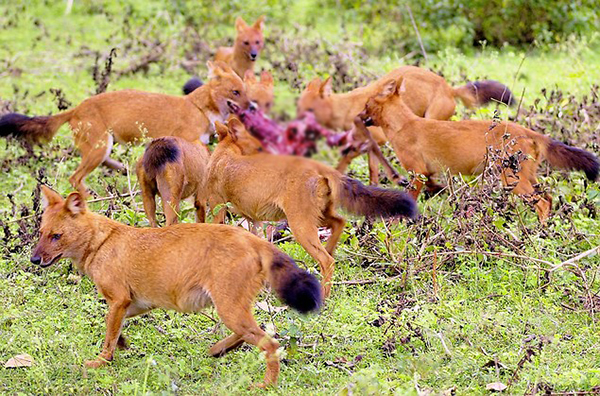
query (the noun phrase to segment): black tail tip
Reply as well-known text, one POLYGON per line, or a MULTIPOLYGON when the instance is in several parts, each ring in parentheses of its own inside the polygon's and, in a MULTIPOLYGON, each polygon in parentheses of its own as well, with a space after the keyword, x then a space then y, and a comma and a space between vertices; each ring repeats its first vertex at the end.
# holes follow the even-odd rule
POLYGON ((299 312, 305 314, 319 310, 322 304, 322 298, 321 287, 315 276, 303 270, 299 270, 288 274, 286 281, 286 286, 280 291, 279 295, 283 302, 299 312))
POLYGON ((415 201, 409 194, 395 189, 391 189, 374 186, 366 186, 357 180, 345 176, 342 178, 343 188, 341 192, 343 207, 353 213, 372 218, 379 218, 377 217, 389 218, 406 217, 415 219, 418 215, 418 209, 415 201))
POLYGON ((389 190, 377 187, 369 186, 370 189, 375 189, 382 190, 382 195, 390 197, 381 203, 378 214, 384 217, 393 218, 404 217, 412 219, 416 219, 419 215, 418 207, 414 198, 410 195, 406 193, 391 189, 389 190))
POLYGON ((397 201, 398 214, 409 218, 414 219, 418 217, 419 213, 417 204, 414 198, 410 195, 406 193, 402 193, 399 197, 397 201))
POLYGON ((184 95, 187 95, 203 85, 203 82, 197 77, 193 77, 187 81, 184 85, 183 87, 183 91, 184 95))
POLYGON ((5 137, 11 136, 16 137, 22 134, 21 128, 25 124, 32 119, 27 116, 17 113, 9 113, 0 117, 0 136, 5 137))
POLYGON ((591 181, 595 181, 597 180, 600 173, 600 163, 596 158, 592 163, 590 167, 586 169, 585 170, 586 177, 591 181))
POLYGON ((467 84, 476 96, 479 104, 483 105, 493 101, 500 102, 512 107, 516 102, 512 93, 508 87, 498 81, 492 80, 479 81, 471 82, 467 84))

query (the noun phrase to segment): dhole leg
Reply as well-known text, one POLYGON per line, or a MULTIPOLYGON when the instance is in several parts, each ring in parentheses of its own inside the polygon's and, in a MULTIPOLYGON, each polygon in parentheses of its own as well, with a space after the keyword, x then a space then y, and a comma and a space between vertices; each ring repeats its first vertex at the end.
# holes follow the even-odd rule
POLYGON ((176 179, 172 184, 160 177, 157 177, 157 186, 160 193, 163 206, 163 210, 165 214, 167 226, 178 223, 179 209, 183 185, 176 179))
POLYGON ((381 151, 380 147, 374 144, 369 152, 369 157, 375 157, 382 166, 386 175, 389 180, 395 183, 400 183, 400 176, 398 172, 393 168, 389 162, 385 157, 381 151))
MULTIPOLYGON (((139 315, 143 314, 151 310, 149 309, 136 307, 132 303, 127 309, 124 319, 130 318, 139 315)), ((121 331, 116 345, 118 349, 124 350, 129 348, 129 344, 126 338, 121 331)))
POLYGON ((147 216, 149 223, 151 227, 158 227, 157 223, 156 214, 156 196, 154 191, 145 191, 142 187, 142 194, 143 206, 147 216))
MULTIPOLYGON (((266 369, 264 382, 256 385, 257 387, 264 388, 272 385, 276 385, 280 369, 279 359, 277 355, 277 351, 279 343, 262 330, 257 324, 251 313, 251 304, 244 304, 243 299, 231 299, 231 296, 223 297, 216 295, 214 301, 217 311, 224 324, 236 335, 243 341, 256 346, 266 353, 266 369)), ((230 336, 216 344, 209 352, 217 352, 217 347, 232 346, 237 344, 236 337, 230 336)))
POLYGON ((209 349, 209 355, 213 357, 220 357, 242 345, 244 342, 243 338, 237 334, 234 333, 222 340, 218 342, 209 349))
POLYGON ((222 207, 213 218, 213 223, 218 224, 224 224, 225 222, 225 217, 227 213, 227 209, 226 207, 222 207))
POLYGON ((208 205, 212 214, 213 214, 213 219, 212 223, 215 224, 224 224, 227 211, 227 209, 226 205, 220 208, 216 215, 214 213, 214 209, 219 205, 225 203, 221 200, 210 197, 208 201, 208 205))
POLYGON ((370 185, 378 185, 379 181, 379 162, 375 155, 371 152, 371 151, 367 153, 368 158, 369 172, 369 181, 370 185))
POLYGON ((552 209, 552 198, 548 193, 543 193, 537 202, 534 204, 538 218, 541 224, 544 224, 549 216, 552 209))
POLYGON ((388 179, 393 182, 397 184, 400 184, 401 180, 401 178, 399 174, 391 165, 387 159, 386 159, 378 148, 378 149, 381 154, 381 159, 380 157, 379 161, 381 164, 388 179))
POLYGON ((196 213, 196 222, 199 223, 204 223, 206 220, 206 200, 202 194, 198 193, 197 193, 194 199, 194 205, 196 213))
POLYGON ((125 170, 125 166, 121 163, 120 162, 110 158, 111 157, 107 157, 103 162, 102 164, 107 167, 111 169, 119 171, 123 171, 125 170))
POLYGON ((336 168, 340 173, 345 173, 345 172, 347 168, 354 158, 356 158, 362 154, 357 150, 351 150, 342 157, 336 168))
MULTIPOLYGON (((515 180, 519 180, 512 192, 513 193, 522 196, 525 202, 532 203, 536 211, 540 223, 544 224, 550 214, 552 201, 552 197, 545 193, 541 194, 537 194, 530 180, 531 178, 526 177, 524 173, 520 172, 516 177, 512 177, 504 175, 502 176, 502 180, 505 185, 511 185, 509 184, 515 180)), ((524 165, 524 170, 526 170, 524 165)))
POLYGON ((327 242, 325 248, 328 253, 333 257, 336 246, 343 232, 346 222, 344 218, 338 215, 334 211, 332 207, 329 214, 328 212, 324 222, 325 226, 331 229, 331 233, 330 237, 327 242))
POLYGON ((408 192, 414 199, 416 201, 424 185, 422 181, 418 179, 414 179, 412 183, 412 185, 413 189, 412 189, 408 192))
POLYGON ((113 359, 115 349, 118 342, 123 322, 126 316, 127 310, 130 304, 130 300, 124 300, 118 302, 114 301, 110 303, 109 310, 106 320, 106 333, 102 351, 98 358, 94 360, 89 360, 84 363, 86 367, 95 368, 102 366, 113 359))
POLYGON ((141 191, 144 210, 148 219, 149 223, 151 227, 157 227, 156 210, 156 194, 157 192, 155 183, 145 179, 145 174, 142 169, 141 165, 138 165, 137 174, 140 185, 141 191))
POLYGON ((439 193, 440 191, 444 189, 444 186, 437 183, 432 179, 432 176, 429 176, 425 184, 426 190, 430 195, 435 195, 439 193))
MULTIPOLYGON (((323 278, 322 283, 322 289, 324 298, 328 298, 330 294, 332 278, 334 270, 334 259, 323 246, 319 240, 317 224, 311 224, 311 221, 302 216, 292 217, 288 217, 288 223, 291 231, 297 241, 319 264, 320 270, 323 278)), ((329 246, 333 251, 334 244, 329 246)), ((333 230, 331 237, 335 236, 333 230)), ((339 235, 336 237, 339 239, 339 235)))
MULTIPOLYGON (((112 148, 112 136, 107 132, 99 133, 100 137, 91 143, 86 141, 76 141, 76 143, 81 152, 82 160, 80 164, 69 179, 71 185, 81 194, 86 197, 89 195, 86 187, 84 181, 88 174, 92 172, 95 168, 107 158, 112 148)), ((90 133, 92 137, 95 133, 90 133)))
POLYGON ((412 190, 407 192, 416 200, 424 184, 417 175, 422 174, 429 178, 432 174, 427 170, 427 166, 422 157, 417 153, 403 146, 399 145, 397 141, 391 140, 393 149, 403 168, 410 172, 414 172, 416 174, 411 183, 412 190))

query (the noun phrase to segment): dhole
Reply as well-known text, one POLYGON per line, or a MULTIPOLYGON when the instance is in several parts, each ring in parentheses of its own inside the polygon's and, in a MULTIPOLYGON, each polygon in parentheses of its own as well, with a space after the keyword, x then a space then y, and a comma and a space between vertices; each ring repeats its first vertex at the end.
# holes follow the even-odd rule
POLYGON ((74 133, 75 144, 81 153, 82 161, 69 180, 73 187, 83 194, 87 193, 84 182, 85 177, 102 162, 116 168, 123 166, 109 157, 114 140, 121 143, 137 142, 147 137, 176 136, 192 142, 211 130, 216 120, 223 120, 235 106, 246 109, 249 104, 243 81, 224 62, 208 62, 208 66, 212 77, 207 84, 185 97, 175 96, 132 90, 124 90, 105 93, 88 98, 75 108, 53 116, 29 117, 14 113, 8 114, 0 119, 0 136, 14 135, 34 142, 50 140, 62 124, 68 122, 74 133))
MULTIPOLYGON (((527 159, 520 163, 520 170, 514 172, 505 168, 500 175, 505 186, 514 186, 513 193, 524 196, 526 200, 533 201, 539 219, 542 223, 549 215, 551 208, 551 197, 547 194, 541 194, 535 203, 537 193, 533 186, 537 184, 536 172, 540 162, 545 158, 555 167, 584 171, 588 179, 596 180, 599 170, 599 162, 593 154, 578 148, 571 147, 512 122, 495 123, 484 120, 442 121, 418 117, 405 105, 402 96, 404 82, 402 77, 397 81, 393 79, 387 81, 376 95, 368 101, 362 117, 366 124, 382 127, 403 167, 407 170, 422 174, 428 178, 427 184, 432 183, 430 178, 446 168, 453 174, 463 174, 467 175, 480 173, 483 169, 489 146, 492 150, 500 152, 500 161, 519 152, 524 153, 527 159)), ((424 183, 416 178, 413 183, 415 188, 412 194, 416 199, 424 183)))
MULTIPOLYGON (((258 18, 252 26, 248 26, 242 18, 238 17, 235 22, 235 26, 237 33, 236 39, 233 47, 219 47, 215 56, 214 61, 222 61, 230 65, 237 75, 243 78, 248 70, 254 72, 254 66, 260 52, 264 46, 264 41, 263 32, 265 15, 258 18)), ((183 89, 184 94, 189 94, 202 85, 202 81, 197 77, 193 77, 184 84, 183 89)))
MULTIPOLYGON (((257 152, 261 146, 259 141, 248 133, 240 121, 232 116, 227 126, 216 123, 219 141, 209 161, 207 184, 210 208, 222 203, 231 202, 239 214, 256 221, 276 221, 286 219, 295 238, 318 263, 323 277, 322 283, 324 297, 329 296, 334 266, 333 252, 345 226, 345 219, 335 212, 340 206, 352 213, 372 217, 416 216, 417 210, 413 199, 406 194, 398 191, 366 186, 321 163, 302 157, 270 154, 257 152), (331 228, 331 235, 325 247, 321 245, 317 231, 320 226, 331 228)), ((222 209, 214 221, 222 221, 224 213, 222 209)))
MULTIPOLYGON (((391 78, 397 79, 403 77, 407 88, 402 94, 403 100, 413 113, 419 116, 432 119, 447 120, 454 114, 456 102, 455 98, 461 99, 466 106, 482 105, 492 100, 497 100, 509 104, 513 101, 512 95, 508 88, 498 82, 490 80, 472 83, 458 88, 453 88, 440 76, 427 70, 412 66, 404 66, 390 72, 383 77, 365 87, 358 88, 348 93, 342 94, 333 94, 331 84, 331 76, 322 82, 319 78, 313 79, 307 86, 301 95, 298 104, 298 113, 309 111, 314 112, 318 122, 329 128, 347 130, 352 128, 354 118, 363 110, 367 100, 380 91, 383 84, 391 78)), ((377 160, 369 154, 370 184, 377 184, 378 180, 377 160)), ((344 172, 346 168, 354 158, 361 153, 353 152, 342 158, 337 168, 340 172, 344 172)), ((386 144, 386 137, 380 128, 369 128, 374 140, 380 145, 386 144)))
POLYGON ((220 47, 217 51, 214 60, 226 62, 240 77, 244 76, 247 70, 253 71, 255 62, 260 52, 264 46, 264 39, 263 34, 265 15, 258 18, 252 26, 247 25, 245 21, 240 17, 236 18, 235 25, 237 33, 236 39, 233 47, 220 47))
POLYGON ((156 216, 156 194, 160 194, 166 219, 166 226, 176 223, 178 219, 180 201, 193 195, 197 222, 204 222, 206 206, 205 188, 204 188, 207 164, 209 159, 209 151, 200 141, 190 142, 178 137, 163 137, 152 140, 137 164, 136 170, 141 189, 144 208, 151 227, 157 227, 156 216))
POLYGON ((260 80, 257 80, 253 71, 247 70, 244 76, 244 81, 246 85, 247 96, 251 102, 254 102, 263 113, 268 114, 272 108, 274 97, 274 81, 271 73, 265 71, 261 72, 260 80))
POLYGON ((276 384, 279 372, 279 360, 276 354, 278 342, 265 333, 256 323, 252 314, 253 301, 266 280, 284 302, 301 312, 317 310, 321 303, 320 287, 315 277, 298 268, 292 259, 267 242, 239 228, 212 224, 179 224, 163 228, 134 228, 90 212, 81 193, 72 193, 65 199, 46 186, 42 186, 44 210, 40 230, 40 239, 31 257, 31 262, 45 268, 62 258, 71 258, 80 272, 90 277, 109 305, 106 321, 106 335, 102 350, 97 359, 84 362, 87 367, 94 368, 102 366, 113 359, 116 346, 125 346, 126 342, 121 332, 124 319, 145 313, 155 308, 173 309, 182 312, 196 312, 213 303, 223 323, 234 333, 209 348, 209 355, 218 357, 246 342, 256 346, 266 353, 267 366, 263 386, 276 384))
MULTIPOLYGON (((246 85, 247 98, 258 107, 263 113, 268 114, 272 106, 274 97, 274 81, 271 73, 265 71, 261 72, 261 76, 260 80, 257 80, 253 71, 247 70, 244 76, 244 81, 246 85)), ((186 95, 202 85, 202 82, 197 78, 191 78, 184 86, 183 90, 186 95)))

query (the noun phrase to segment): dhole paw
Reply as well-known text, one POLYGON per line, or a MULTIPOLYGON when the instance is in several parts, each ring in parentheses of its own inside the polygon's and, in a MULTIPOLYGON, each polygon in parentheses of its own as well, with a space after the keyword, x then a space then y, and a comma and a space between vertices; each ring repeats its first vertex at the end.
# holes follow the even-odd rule
POLYGON ((322 286, 322 293, 323 299, 325 299, 329 298, 331 290, 331 286, 328 284, 329 285, 322 286))
POLYGON ((252 389, 266 389, 272 386, 273 386, 273 384, 259 383, 254 383, 249 386, 250 391, 252 389))
POLYGON ((99 358, 92 360, 88 360, 84 362, 84 366, 88 368, 98 368, 103 366, 109 363, 110 362, 105 359, 100 357, 99 358))

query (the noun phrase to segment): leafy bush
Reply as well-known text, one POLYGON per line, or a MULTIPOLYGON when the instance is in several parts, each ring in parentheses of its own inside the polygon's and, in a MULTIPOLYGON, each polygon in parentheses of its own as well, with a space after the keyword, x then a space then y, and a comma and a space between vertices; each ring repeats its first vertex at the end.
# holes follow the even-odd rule
POLYGON ((485 42, 498 47, 507 43, 513 45, 524 45, 536 42, 542 44, 560 42, 570 35, 586 35, 600 28, 600 19, 595 10, 595 0, 420 0, 399 4, 395 1, 327 0, 320 0, 323 7, 336 8, 342 12, 351 14, 345 18, 355 18, 370 25, 367 29, 373 29, 381 34, 383 43, 397 47, 402 47, 407 51, 419 49, 419 44, 410 18, 409 7, 413 15, 426 50, 433 51, 449 46, 465 48, 485 42))

